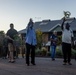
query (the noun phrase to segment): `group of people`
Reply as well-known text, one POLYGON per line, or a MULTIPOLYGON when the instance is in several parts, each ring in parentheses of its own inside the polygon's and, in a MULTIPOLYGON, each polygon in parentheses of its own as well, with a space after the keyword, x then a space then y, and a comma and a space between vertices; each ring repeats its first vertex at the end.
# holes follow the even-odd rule
MULTIPOLYGON (((29 66, 30 64, 31 63, 32 65, 36 65, 35 60, 35 48, 37 44, 37 42, 35 30, 33 24, 34 26, 34 23, 32 19, 30 19, 28 25, 27 26, 27 30, 25 39, 26 51, 26 65, 29 66), (30 56, 30 52, 31 54, 31 62, 30 61, 30 57, 29 59, 30 56)), ((62 29, 62 45, 63 59, 64 59, 63 62, 64 62, 63 65, 67 65, 65 64, 69 63, 67 64, 72 65, 71 60, 71 47, 73 43, 73 36, 74 38, 73 32, 70 27, 70 24, 69 23, 65 23, 66 19, 64 17, 63 20, 61 27, 62 29)), ((8 43, 9 57, 9 62, 15 62, 13 54, 14 48, 14 43, 13 45, 14 40, 14 36, 17 35, 18 35, 18 34, 17 30, 14 29, 14 25, 12 24, 10 24, 10 29, 7 31, 6 36, 8 39, 8 43)), ((57 33, 55 30, 51 36, 50 35, 51 47, 51 56, 52 60, 55 60, 55 55, 57 43, 58 40, 57 33)))
MULTIPOLYGON (((72 29, 71 30, 70 25, 67 21, 66 23, 66 19, 64 18, 63 17, 63 21, 61 25, 62 33, 62 49, 63 57, 64 61, 63 59, 63 65, 67 65, 65 64, 69 63, 67 64, 72 65, 71 60, 71 50, 72 52, 71 47, 73 47, 74 43, 73 37, 74 39, 74 37, 72 29)), ((58 32, 54 31, 50 38, 51 40, 51 56, 52 60, 55 60, 55 55, 57 43, 58 39, 57 41, 57 33, 58 32)))
MULTIPOLYGON (((66 21, 65 17, 62 19, 63 21, 61 25, 62 33, 62 46, 63 60, 63 65, 66 65, 68 63, 70 65, 72 65, 71 60, 71 50, 72 52, 71 47, 73 47, 74 43, 74 38, 73 40, 74 37, 72 29, 70 28, 70 24, 67 22, 66 21)), ((30 49, 31 51, 31 62, 33 65, 37 65, 35 63, 35 47, 37 43, 35 29, 34 31, 33 24, 34 24, 31 18, 29 24, 28 22, 26 37, 26 63, 29 67, 29 59, 30 49)), ((51 46, 50 44, 51 50, 51 56, 52 60, 55 60, 55 56, 57 43, 58 42, 57 31, 54 31, 52 35, 50 36, 51 46)))
MULTIPOLYGON (((32 65, 36 65, 35 62, 35 46, 37 45, 36 34, 34 29, 33 26, 34 23, 33 22, 31 18, 27 26, 27 31, 26 36, 22 42, 23 42, 26 44, 21 46, 23 47, 19 49, 23 49, 24 50, 25 50, 24 46, 26 47, 26 51, 23 51, 21 50, 23 59, 24 57, 23 52, 25 53, 26 52, 26 63, 28 67, 30 63, 29 60, 30 62, 29 58, 30 54, 31 51, 31 63, 32 65)), ((12 22, 10 25, 10 28, 7 32, 5 36, 4 43, 3 41, 3 46, 5 50, 4 51, 4 55, 2 56, 6 58, 8 54, 9 61, 10 63, 14 63, 15 61, 15 57, 14 59, 16 46, 15 36, 18 36, 18 33, 16 29, 14 29, 14 25, 12 22)), ((17 47, 17 49, 18 49, 18 48, 17 47)))

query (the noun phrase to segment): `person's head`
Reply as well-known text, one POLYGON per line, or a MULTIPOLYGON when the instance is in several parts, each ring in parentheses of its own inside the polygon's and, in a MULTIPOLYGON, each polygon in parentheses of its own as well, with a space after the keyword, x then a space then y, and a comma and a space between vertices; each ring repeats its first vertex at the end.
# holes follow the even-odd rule
POLYGON ((28 26, 31 28, 33 27, 33 22, 32 18, 30 18, 28 26))
POLYGON ((30 18, 29 22, 33 22, 32 18, 30 18))
POLYGON ((54 33, 52 34, 57 35, 57 31, 56 30, 52 32, 54 33))
POLYGON ((12 22, 10 25, 10 29, 13 29, 14 28, 14 24, 12 22))
POLYGON ((68 31, 70 27, 69 23, 66 23, 66 28, 68 31))

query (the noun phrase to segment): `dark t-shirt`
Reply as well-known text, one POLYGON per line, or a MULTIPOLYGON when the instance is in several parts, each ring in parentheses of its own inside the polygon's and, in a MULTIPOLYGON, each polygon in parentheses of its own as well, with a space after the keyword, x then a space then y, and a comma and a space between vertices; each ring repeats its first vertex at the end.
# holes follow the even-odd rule
POLYGON ((50 38, 56 41, 51 41, 51 45, 56 46, 57 36, 53 34, 52 34, 50 38))
MULTIPOLYGON (((14 36, 19 33, 16 31, 18 30, 12 29, 10 29, 8 30, 6 35, 13 39, 14 41, 14 36)), ((8 38, 8 43, 13 43, 13 41, 9 39, 8 38)))

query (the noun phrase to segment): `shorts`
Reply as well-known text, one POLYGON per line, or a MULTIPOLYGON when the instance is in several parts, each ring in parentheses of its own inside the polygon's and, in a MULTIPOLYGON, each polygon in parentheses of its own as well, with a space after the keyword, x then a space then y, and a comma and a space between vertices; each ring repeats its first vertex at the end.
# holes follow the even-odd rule
POLYGON ((11 53, 12 52, 14 51, 14 47, 12 43, 8 43, 8 49, 11 53))

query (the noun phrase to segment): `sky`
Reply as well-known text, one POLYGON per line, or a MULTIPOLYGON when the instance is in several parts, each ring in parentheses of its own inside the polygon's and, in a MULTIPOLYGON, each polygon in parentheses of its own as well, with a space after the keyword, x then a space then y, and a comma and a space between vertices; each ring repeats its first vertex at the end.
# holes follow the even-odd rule
POLYGON ((28 23, 30 18, 32 18, 34 22, 45 20, 49 19, 52 20, 56 20, 60 19, 64 16, 63 11, 70 11, 71 13, 71 17, 76 17, 76 0, 0 0, 0 31, 4 31, 6 34, 7 30, 11 27, 9 27, 10 23, 13 23, 14 24, 14 28, 18 31, 19 31, 26 28, 26 27, 28 23))

